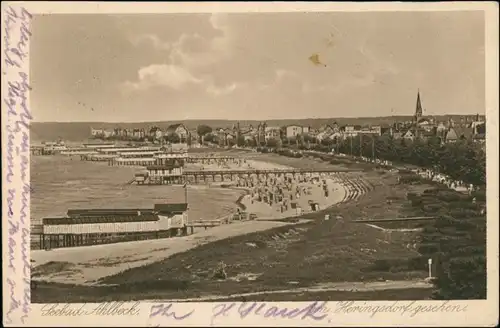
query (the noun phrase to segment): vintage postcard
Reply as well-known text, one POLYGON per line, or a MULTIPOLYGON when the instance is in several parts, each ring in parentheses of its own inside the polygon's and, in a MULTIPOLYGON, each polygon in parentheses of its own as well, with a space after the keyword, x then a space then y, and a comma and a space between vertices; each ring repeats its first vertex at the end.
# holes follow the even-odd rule
POLYGON ((2 3, 2 165, 3 325, 10 326, 492 326, 498 325, 498 6, 497 2, 381 3, 231 3, 11 2, 2 3))

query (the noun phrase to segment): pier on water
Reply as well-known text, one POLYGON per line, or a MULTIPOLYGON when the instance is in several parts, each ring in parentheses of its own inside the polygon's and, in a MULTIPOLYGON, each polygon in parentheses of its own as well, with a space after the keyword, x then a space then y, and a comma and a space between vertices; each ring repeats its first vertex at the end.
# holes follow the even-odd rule
POLYGON ((232 156, 189 156, 185 158, 185 162, 188 163, 211 164, 236 164, 241 165, 241 164, 246 161, 242 158, 240 158, 232 156))

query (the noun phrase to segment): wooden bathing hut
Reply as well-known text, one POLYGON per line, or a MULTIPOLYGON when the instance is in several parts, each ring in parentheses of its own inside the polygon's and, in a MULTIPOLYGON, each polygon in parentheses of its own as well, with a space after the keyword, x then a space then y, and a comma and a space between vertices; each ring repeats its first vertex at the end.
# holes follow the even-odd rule
POLYGON ((40 248, 48 250, 55 248, 103 244, 151 239, 166 238, 181 235, 187 235, 188 229, 187 202, 178 204, 155 204, 153 209, 94 209, 68 210, 66 217, 54 218, 43 218, 42 232, 38 233, 40 248))

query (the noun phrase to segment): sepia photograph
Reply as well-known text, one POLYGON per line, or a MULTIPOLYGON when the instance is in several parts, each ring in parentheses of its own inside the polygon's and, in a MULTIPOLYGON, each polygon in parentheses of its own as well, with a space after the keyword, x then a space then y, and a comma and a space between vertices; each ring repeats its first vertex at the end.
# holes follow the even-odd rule
POLYGON ((29 75, 31 114, 29 152, 31 303, 87 303, 147 301, 182 302, 270 302, 293 301, 485 300, 487 295, 486 244, 486 122, 485 15, 483 11, 443 11, 273 12, 33 14, 31 20, 29 75))

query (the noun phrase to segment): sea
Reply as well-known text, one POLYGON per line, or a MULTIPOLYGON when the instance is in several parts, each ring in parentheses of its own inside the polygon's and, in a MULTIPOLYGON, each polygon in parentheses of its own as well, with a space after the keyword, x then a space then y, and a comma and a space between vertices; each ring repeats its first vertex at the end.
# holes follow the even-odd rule
MULTIPOLYGON (((92 208, 96 209, 133 208, 151 208, 157 203, 186 203, 186 193, 182 186, 169 186, 165 185, 151 186, 140 186, 128 183, 140 169, 139 167, 118 166, 108 166, 108 162, 97 162, 81 161, 79 156, 53 155, 55 156, 31 156, 31 225, 41 224, 44 217, 56 217, 65 216, 68 209, 83 209, 92 208)), ((187 201, 189 205, 188 215, 190 220, 212 220, 236 211, 237 207, 236 201, 245 191, 226 188, 198 185, 187 185, 187 201)), ((36 238, 31 238, 34 243, 36 238)))

